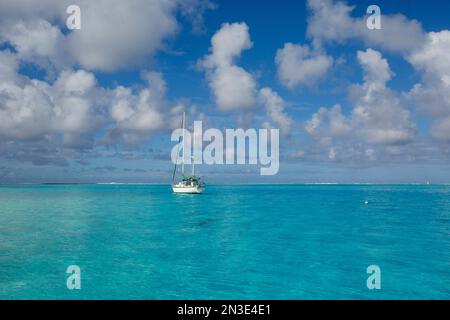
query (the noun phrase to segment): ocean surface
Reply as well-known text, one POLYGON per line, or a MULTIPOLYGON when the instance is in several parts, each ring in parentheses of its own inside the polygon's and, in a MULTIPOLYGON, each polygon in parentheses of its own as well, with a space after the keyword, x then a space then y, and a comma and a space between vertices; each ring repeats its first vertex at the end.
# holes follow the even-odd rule
POLYGON ((388 185, 258 185, 208 186, 203 195, 175 195, 167 185, 79 185, 55 186, 0 186, 0 299, 450 299, 450 186, 388 185), (81 290, 68 290, 66 268, 75 264, 81 268, 81 290), (378 265, 381 271, 381 289, 369 290, 366 286, 368 265, 378 265))

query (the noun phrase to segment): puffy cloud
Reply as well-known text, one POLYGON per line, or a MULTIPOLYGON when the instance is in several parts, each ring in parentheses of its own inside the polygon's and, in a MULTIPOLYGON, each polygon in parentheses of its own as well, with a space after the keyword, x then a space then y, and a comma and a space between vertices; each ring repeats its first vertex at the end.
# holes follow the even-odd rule
POLYGON ((68 31, 65 24, 68 17, 65 9, 74 2, 70 0, 45 0, 38 3, 28 0, 19 0, 12 2, 0 1, 0 43, 9 43, 17 50, 21 59, 36 62, 51 71, 76 64, 86 69, 93 70, 112 71, 122 68, 132 67, 148 61, 156 51, 164 48, 166 40, 176 34, 179 29, 177 14, 182 11, 199 27, 202 20, 201 14, 210 7, 202 0, 191 0, 187 2, 176 0, 131 0, 127 1, 113 0, 80 0, 75 3, 81 7, 81 30, 68 31), (191 8, 199 8, 194 15, 191 8))
POLYGON ((70 72, 66 71, 61 74, 56 81, 53 86, 52 98, 54 102, 55 124, 53 129, 64 134, 63 139, 63 144, 67 146, 77 147, 88 146, 92 143, 94 132, 97 126, 96 94, 96 80, 93 74, 81 70, 74 72, 70 72))
POLYGON ((216 102, 220 109, 224 111, 228 111, 246 109, 250 109, 255 105, 256 83, 251 75, 241 67, 235 66, 228 66, 224 67, 221 67, 215 70, 210 76, 210 85, 214 93, 216 100, 216 102))
POLYGON ((450 142, 450 58, 449 54, 450 50, 450 30, 444 30, 440 32, 430 32, 427 37, 427 40, 420 49, 413 52, 408 59, 415 68, 421 72, 422 76, 422 83, 416 84, 407 95, 407 99, 416 105, 419 111, 430 116, 434 119, 430 130, 431 136, 437 139, 450 142))
POLYGON ((378 87, 383 87, 387 81, 389 81, 393 75, 393 74, 386 59, 383 59, 380 52, 368 48, 365 52, 361 51, 357 51, 357 56, 358 60, 362 67, 364 71, 364 79, 366 83, 370 83, 378 87))
POLYGON ((293 121, 285 112, 285 101, 274 91, 268 87, 258 90, 258 85, 252 75, 235 63, 243 51, 251 48, 253 44, 250 38, 248 26, 244 23, 224 23, 221 27, 214 35, 211 40, 210 54, 206 55, 203 59, 199 61, 199 66, 206 70, 209 85, 214 95, 216 103, 220 110, 225 111, 241 111, 239 122, 244 127, 253 115, 251 111, 256 104, 264 106, 270 122, 263 123, 265 126, 276 127, 280 128, 281 132, 286 135, 290 134, 293 121))
POLYGON ((326 137, 322 142, 325 142, 325 144, 333 137, 343 136, 347 134, 351 131, 351 125, 349 120, 342 114, 342 109, 340 104, 336 104, 329 110, 323 107, 319 108, 318 112, 314 113, 312 118, 306 123, 305 129, 310 135, 326 137), (328 131, 326 132, 322 131, 325 126, 328 131))
POLYGON ((283 99, 275 92, 271 88, 265 87, 260 90, 260 96, 262 100, 263 105, 265 105, 268 114, 270 118, 280 130, 283 135, 290 135, 293 123, 293 119, 288 116, 284 111, 285 107, 285 103, 283 99))
POLYGON ((115 140, 120 140, 126 144, 137 144, 146 141, 152 133, 162 128, 164 124, 164 117, 162 112, 166 106, 165 95, 166 85, 160 73, 153 72, 149 72, 142 75, 147 81, 148 87, 141 90, 138 94, 134 94, 131 89, 120 86, 114 90, 114 95, 111 110, 111 117, 116 122, 110 133, 111 137, 115 140))
MULTIPOLYGON (((370 30, 366 28, 366 17, 353 18, 351 14, 354 8, 341 1, 323 0, 308 0, 310 15, 308 22, 308 35, 313 39, 315 46, 320 47, 323 43, 333 41, 341 43, 353 39, 362 41, 369 46, 376 47, 400 54, 411 63, 413 67, 421 73, 422 82, 417 84, 405 95, 408 101, 416 106, 418 110, 432 118, 430 133, 434 139, 450 142, 450 59, 448 53, 450 49, 450 30, 426 33, 418 21, 408 19, 401 14, 391 15, 382 14, 381 20, 382 30, 370 30)), ((407 141, 411 135, 408 130, 385 130, 381 131, 373 130, 370 135, 375 140, 407 141)), ((377 81, 383 88, 383 83, 390 78, 387 67, 380 70, 366 73, 366 76, 373 76, 375 79, 369 79, 374 86, 377 81)), ((390 98, 392 105, 399 104, 398 98, 393 98, 393 91, 382 89, 385 95, 376 99, 372 94, 365 97, 371 100, 385 100, 377 102, 385 106, 390 98)), ((408 115, 397 112, 395 114, 391 114, 393 121, 405 120, 408 115)), ((378 65, 365 63, 365 68, 378 65)), ((389 108, 385 111, 399 110, 399 108, 389 108)))
POLYGON ((31 63, 33 63, 47 70, 53 75, 56 70, 62 69, 67 67, 74 61, 70 61, 70 56, 66 48, 64 41, 64 36, 58 27, 53 26, 47 21, 43 19, 34 19, 32 20, 19 20, 8 23, 2 23, 0 30, 0 42, 8 42, 14 47, 18 54, 18 59, 31 63))
POLYGON ((309 36, 318 40, 332 40, 341 41, 350 37, 355 34, 354 27, 354 23, 350 16, 353 7, 343 2, 339 2, 335 3, 331 0, 308 0, 307 4, 310 14, 308 18, 308 27, 307 32, 309 36))
POLYGON ((322 145, 329 145, 333 139, 343 136, 345 136, 350 133, 352 129, 352 125, 350 119, 348 119, 342 114, 342 110, 341 105, 337 104, 330 109, 322 107, 318 109, 318 111, 313 114, 310 120, 307 121, 305 125, 305 129, 308 134, 318 139, 322 145))
POLYGON ((179 3, 181 7, 181 14, 186 17, 191 21, 192 27, 194 33, 202 33, 205 31, 204 20, 204 13, 208 10, 212 10, 217 8, 216 4, 208 0, 180 0, 179 3))
POLYGON ((448 84, 450 81, 450 61, 449 57, 450 45, 450 30, 444 30, 440 32, 430 32, 427 36, 426 41, 422 47, 411 54, 409 60, 416 68, 425 72, 425 76, 431 80, 432 80, 436 77, 448 84))
POLYGON ((350 103, 352 107, 351 115, 347 117, 343 114, 340 105, 336 105, 329 110, 325 108, 320 108, 305 125, 305 130, 329 151, 330 159, 336 159, 338 155, 338 150, 343 149, 346 156, 356 152, 354 147, 360 145, 358 155, 373 159, 377 148, 387 152, 395 147, 400 147, 411 142, 415 135, 415 124, 412 122, 410 112, 403 107, 399 95, 387 87, 386 82, 390 80, 393 74, 387 62, 378 51, 368 49, 364 51, 358 51, 358 60, 364 70, 364 83, 350 86, 350 103))
POLYGON ((282 83, 291 89, 297 86, 314 84, 324 76, 333 64, 333 59, 324 53, 324 45, 329 42, 344 43, 351 40, 357 40, 370 47, 374 47, 405 55, 407 55, 421 47, 421 43, 425 42, 426 34, 417 20, 411 20, 400 14, 390 15, 382 13, 381 22, 382 28, 378 30, 371 30, 367 28, 366 21, 367 17, 352 17, 354 6, 348 5, 345 1, 325 0, 308 0, 307 5, 309 10, 307 34, 312 41, 312 49, 307 45, 300 45, 289 43, 277 51, 276 60, 279 78, 282 83))
POLYGON ((322 124, 325 113, 326 115, 327 109, 322 107, 319 110, 312 115, 311 119, 306 122, 305 129, 310 135, 316 135, 318 130, 322 124))
POLYGON ((18 0, 14 1, 0 1, 0 18, 2 22, 6 21, 8 22, 20 20, 30 20, 39 17, 49 21, 55 21, 63 18, 65 22, 65 15, 66 9, 69 4, 69 1, 61 0, 60 1, 54 0, 40 0, 38 6, 34 0, 18 0))
POLYGON ((70 33, 67 39, 69 48, 76 59, 83 67, 90 69, 113 70, 143 62, 157 50, 163 48, 163 40, 176 32, 178 27, 175 15, 176 2, 169 0, 132 0, 128 1, 110 0, 100 0, 94 1, 87 0, 79 2, 82 12, 82 29, 70 33))
MULTIPOLYGON (((2 79, 0 86, 0 117, 2 120, 0 124, 0 140, 7 140, 11 139, 28 140, 41 139, 50 131, 50 124, 48 120, 54 118, 53 105, 51 99, 47 93, 50 87, 45 83, 37 81, 29 81, 20 78, 15 75, 16 80, 12 79, 2 79)), ((0 61, 4 61, 4 53, 0 53, 0 61)))
POLYGON ((108 132, 111 143, 139 143, 147 140, 152 133, 171 125, 179 113, 177 108, 170 108, 165 96, 166 85, 159 73, 144 73, 148 86, 140 90, 121 87, 110 89, 99 87, 94 74, 86 70, 112 71, 135 66, 150 59, 158 49, 163 49, 167 40, 179 30, 177 19, 180 12, 193 22, 194 28, 201 28, 202 14, 212 6, 205 0, 191 0, 184 2, 177 0, 133 0, 129 1, 105 0, 94 1, 82 0, 76 2, 81 8, 82 30, 69 31, 66 27, 66 8, 74 2, 67 0, 43 0, 38 3, 28 0, 0 1, 0 44, 3 48, 0 53, 0 141, 1 157, 30 162, 37 165, 67 165, 66 157, 71 157, 69 150, 83 149, 83 153, 94 146, 100 134, 108 132), (23 73, 20 68, 25 63, 47 70, 45 78, 35 79, 23 73))
POLYGON ((87 134, 94 130, 95 115, 94 108, 96 80, 93 75, 84 71, 64 71, 52 85, 42 81, 25 77, 18 74, 18 58, 8 51, 1 51, 0 56, 0 64, 3 71, 0 80, 0 116, 2 120, 0 124, 0 140, 40 140, 55 132, 63 135, 64 143, 68 145, 78 143, 77 138, 87 134))
POLYGON ((410 142, 414 135, 415 127, 410 118, 410 112, 402 107, 400 101, 395 92, 386 87, 386 82, 391 79, 392 73, 387 62, 378 51, 368 49, 365 51, 358 51, 358 59, 364 70, 364 84, 351 87, 351 96, 355 104, 353 111, 353 117, 360 127, 368 143, 383 144, 402 144, 410 142))
POLYGON ((114 89, 105 89, 97 86, 96 78, 92 73, 81 70, 76 71, 70 70, 61 72, 52 85, 44 81, 29 78, 18 73, 18 57, 9 51, 0 51, 0 116, 2 120, 0 124, 0 141, 24 142, 29 141, 45 141, 62 147, 77 148, 92 148, 97 130, 104 129, 109 132, 110 143, 138 144, 145 141, 156 131, 162 129, 178 115, 179 108, 170 108, 170 103, 165 99, 166 85, 160 73, 152 72, 143 72, 143 77, 147 82, 147 87, 137 91, 126 87, 120 86, 114 89))
POLYGON ((308 6, 310 13, 307 32, 309 37, 313 38, 316 45, 320 46, 323 42, 332 41, 341 43, 353 39, 363 41, 367 46, 376 47, 388 50, 392 52, 405 53, 411 52, 423 43, 425 34, 420 23, 415 20, 410 20, 401 14, 389 15, 382 13, 381 30, 371 30, 366 27, 366 17, 355 18, 351 16, 354 6, 351 6, 342 1, 324 0, 308 0, 308 6))
POLYGON ((217 67, 232 65, 234 59, 239 57, 242 51, 249 49, 253 46, 249 33, 249 29, 246 23, 224 23, 218 31, 214 35, 211 40, 211 54, 205 58, 205 66, 217 67))
POLYGON ((17 58, 13 53, 8 50, 0 51, 0 84, 6 87, 6 83, 17 83, 19 80, 19 76, 17 72, 19 66, 19 62, 17 58))
POLYGON ((210 87, 211 87, 218 107, 224 111, 242 110, 249 109, 255 105, 256 99, 256 83, 251 74, 242 68, 236 65, 235 61, 243 51, 252 47, 248 27, 245 23, 225 23, 215 34, 212 38, 211 43, 210 53, 198 64, 206 69, 210 87))
POLYGON ((277 65, 279 79, 284 85, 291 89, 299 85, 311 85, 323 77, 332 65, 333 61, 332 57, 322 54, 317 51, 313 51, 306 45, 298 45, 290 43, 286 43, 282 49, 278 49, 275 60, 277 65))
POLYGON ((328 112, 329 120, 329 124, 330 134, 333 136, 339 136, 348 134, 351 130, 351 125, 344 115, 342 114, 342 110, 340 105, 334 105, 328 112))

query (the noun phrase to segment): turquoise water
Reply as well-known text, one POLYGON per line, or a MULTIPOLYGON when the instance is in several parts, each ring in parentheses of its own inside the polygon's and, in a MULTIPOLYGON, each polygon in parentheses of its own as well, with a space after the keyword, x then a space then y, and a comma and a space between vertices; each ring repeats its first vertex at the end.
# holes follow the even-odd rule
POLYGON ((209 186, 203 195, 174 195, 167 185, 80 185, 76 186, 30 186, 0 187, 0 299, 241 299, 450 299, 450 186, 324 185, 209 186), (81 290, 67 290, 65 269, 70 265, 78 265, 81 269, 81 290), (381 269, 381 290, 368 290, 366 267, 377 264, 381 269))

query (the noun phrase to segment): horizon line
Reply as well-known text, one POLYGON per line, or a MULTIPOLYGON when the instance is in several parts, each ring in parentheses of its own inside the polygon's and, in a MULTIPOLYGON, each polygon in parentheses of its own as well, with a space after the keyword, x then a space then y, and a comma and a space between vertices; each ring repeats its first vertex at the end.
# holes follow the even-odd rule
MULTIPOLYGON (((253 183, 249 182, 243 183, 222 183, 210 183, 209 185, 270 185, 412 185, 435 186, 441 186, 450 185, 450 182, 444 183, 434 183, 412 182, 397 182, 393 183, 389 182, 287 182, 269 183, 265 182, 259 183, 253 183)), ((157 182, 27 182, 23 183, 0 183, 0 186, 40 186, 77 185, 171 185, 171 183, 157 182)))

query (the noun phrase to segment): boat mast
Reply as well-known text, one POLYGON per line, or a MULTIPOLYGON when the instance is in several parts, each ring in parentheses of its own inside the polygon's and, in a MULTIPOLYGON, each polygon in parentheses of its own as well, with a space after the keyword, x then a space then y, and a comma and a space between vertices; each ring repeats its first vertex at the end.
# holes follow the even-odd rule
MULTIPOLYGON (((177 170, 178 158, 180 157, 178 157, 180 149, 182 138, 183 137, 180 137, 178 143, 177 156, 174 167, 172 180, 174 183, 176 171, 177 170)), ((183 127, 183 119, 182 117, 182 122, 181 126, 183 127)), ((183 131, 183 135, 184 137, 184 133, 183 131)), ((184 143, 184 138, 183 141, 184 143)), ((184 149, 183 150, 184 152, 184 149)))
POLYGON ((183 112, 182 126, 183 132, 182 130, 183 141, 182 158, 182 175, 184 175, 184 162, 185 140, 185 112, 183 112))

